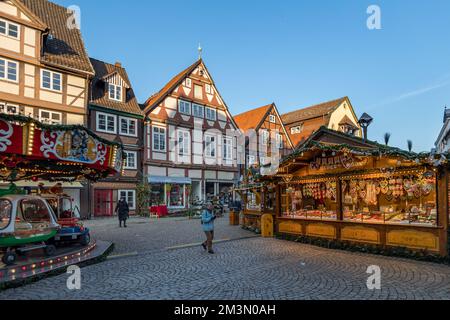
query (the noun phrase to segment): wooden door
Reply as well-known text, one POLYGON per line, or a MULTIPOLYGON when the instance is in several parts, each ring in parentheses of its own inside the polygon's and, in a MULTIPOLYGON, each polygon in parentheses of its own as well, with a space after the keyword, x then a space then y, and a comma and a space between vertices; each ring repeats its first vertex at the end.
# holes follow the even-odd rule
POLYGON ((95 217, 106 217, 113 216, 113 190, 95 190, 94 193, 94 213, 95 217))

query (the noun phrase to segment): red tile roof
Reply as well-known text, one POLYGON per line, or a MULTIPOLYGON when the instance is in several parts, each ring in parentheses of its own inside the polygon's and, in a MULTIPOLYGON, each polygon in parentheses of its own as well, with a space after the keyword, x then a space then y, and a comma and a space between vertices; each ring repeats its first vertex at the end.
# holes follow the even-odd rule
POLYGON ((193 64, 178 74, 174 77, 158 92, 153 95, 149 98, 147 100, 144 104, 144 112, 148 112, 153 108, 161 103, 163 99, 179 85, 191 73, 203 62, 201 58, 193 64))
POLYGON ((321 117, 325 117, 337 109, 344 101, 348 99, 348 97, 344 97, 339 99, 338 99, 319 104, 305 108, 300 109, 289 113, 283 114, 282 117, 284 124, 287 125, 315 118, 321 117))
POLYGON ((264 117, 273 106, 273 103, 268 105, 264 106, 245 112, 238 115, 234 116, 234 119, 238 126, 242 131, 246 131, 250 129, 257 129, 257 126, 261 123, 264 118, 264 117))
POLYGON ((72 17, 72 13, 66 8, 58 5, 46 0, 20 0, 22 4, 44 23, 48 27, 51 37, 48 37, 43 47, 43 53, 41 58, 42 62, 56 66, 66 68, 88 74, 92 75, 94 72, 87 53, 80 30, 76 28, 68 28, 67 23, 72 17))

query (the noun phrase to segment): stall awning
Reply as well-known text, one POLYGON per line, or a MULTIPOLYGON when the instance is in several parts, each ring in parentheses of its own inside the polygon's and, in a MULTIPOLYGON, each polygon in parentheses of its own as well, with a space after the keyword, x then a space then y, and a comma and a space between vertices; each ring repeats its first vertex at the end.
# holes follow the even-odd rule
POLYGON ((150 176, 149 179, 149 183, 152 184, 192 184, 192 180, 190 178, 182 177, 174 177, 154 176, 150 176))

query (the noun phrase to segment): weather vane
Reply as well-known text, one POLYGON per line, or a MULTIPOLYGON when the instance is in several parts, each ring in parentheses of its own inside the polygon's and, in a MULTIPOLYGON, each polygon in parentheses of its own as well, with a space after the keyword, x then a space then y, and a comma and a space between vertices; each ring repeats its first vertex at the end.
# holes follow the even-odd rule
POLYGON ((199 56, 199 60, 203 58, 202 57, 203 47, 202 49, 200 42, 198 48, 199 56))

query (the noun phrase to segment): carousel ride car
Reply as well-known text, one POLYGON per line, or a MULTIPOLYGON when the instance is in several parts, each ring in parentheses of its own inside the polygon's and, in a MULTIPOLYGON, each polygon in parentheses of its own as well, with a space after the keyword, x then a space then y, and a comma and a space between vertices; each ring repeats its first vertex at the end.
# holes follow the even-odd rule
POLYGON ((78 207, 73 205, 73 199, 69 196, 63 193, 51 194, 53 193, 41 194, 41 195, 51 206, 57 218, 57 222, 61 227, 55 236, 50 240, 57 245, 69 244, 74 243, 78 243, 84 246, 88 245, 91 239, 89 228, 86 228, 81 221, 80 213, 78 207))
POLYGON ((49 242, 57 233, 60 227, 52 210, 48 203, 42 197, 23 195, 10 195, 0 197, 0 249, 3 253, 2 262, 7 265, 11 265, 15 263, 18 254, 21 255, 34 250, 43 249, 47 256, 52 256, 56 250, 55 246, 49 242))

